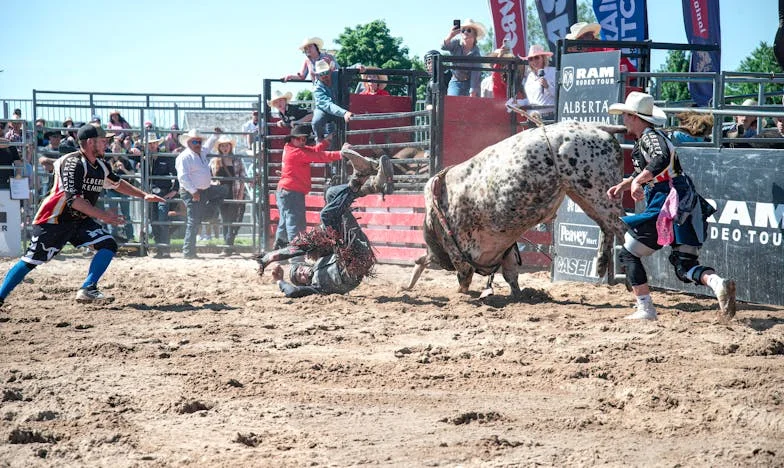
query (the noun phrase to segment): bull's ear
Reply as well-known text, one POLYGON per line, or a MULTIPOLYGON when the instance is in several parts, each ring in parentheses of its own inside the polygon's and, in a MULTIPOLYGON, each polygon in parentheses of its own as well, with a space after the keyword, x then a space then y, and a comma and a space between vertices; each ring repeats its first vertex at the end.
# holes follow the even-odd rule
POLYGON ((621 125, 616 125, 598 124, 597 127, 602 130, 606 132, 611 134, 620 133, 625 133, 627 132, 627 128, 625 126, 621 125))

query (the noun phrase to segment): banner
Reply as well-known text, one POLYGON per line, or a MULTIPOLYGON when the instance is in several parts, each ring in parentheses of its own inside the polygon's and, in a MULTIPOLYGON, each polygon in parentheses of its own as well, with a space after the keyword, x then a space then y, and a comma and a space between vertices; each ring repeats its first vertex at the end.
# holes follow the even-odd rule
POLYGON ((516 56, 524 56, 527 54, 526 45, 526 4, 525 0, 489 0, 490 9, 493 21, 495 36, 495 47, 498 48, 502 47, 505 39, 507 41, 507 45, 516 56))
MULTIPOLYGON (((689 44, 710 44, 721 45, 720 17, 719 0, 682 0, 683 13, 686 35, 689 44)), ((690 72, 720 72, 720 51, 713 52, 692 52, 690 66, 690 72)), ((688 87, 692 98, 698 106, 708 106, 713 96, 713 86, 709 83, 689 83, 688 87)))
POLYGON ((577 13, 576 0, 536 0, 536 4, 544 35, 547 40, 550 51, 556 53, 556 44, 559 39, 563 39, 569 32, 569 27, 577 22, 577 13))
MULTIPOLYGON (((598 22, 601 26, 601 36, 602 40, 625 41, 634 41, 641 42, 648 39, 647 11, 646 0, 593 0, 593 8, 598 22)), ((638 59, 631 60, 635 68, 639 69, 638 59)))

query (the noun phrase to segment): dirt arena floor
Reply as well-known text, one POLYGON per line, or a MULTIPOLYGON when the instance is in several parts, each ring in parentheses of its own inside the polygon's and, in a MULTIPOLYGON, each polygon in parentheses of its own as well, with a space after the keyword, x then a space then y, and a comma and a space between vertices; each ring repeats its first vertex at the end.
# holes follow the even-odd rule
MULTIPOLYGON (((444 271, 427 271, 413 292, 399 294, 396 288, 407 280, 410 268, 378 266, 377 275, 349 295, 285 299, 267 277, 260 281, 250 259, 165 260, 117 258, 100 285, 117 299, 109 305, 79 305, 72 299, 86 272, 89 259, 75 254, 38 269, 13 293, 0 317, 0 466, 221 467, 290 466, 784 466, 784 307, 741 304, 736 320, 727 326, 715 322, 716 304, 712 298, 655 292, 660 318, 656 323, 624 321, 633 304, 624 287, 550 282, 548 271, 522 274, 525 301, 510 302, 502 280, 487 302, 477 300, 481 281, 475 278, 471 296, 458 295, 456 277, 444 271)), ((0 261, 4 273, 14 261, 0 261)))

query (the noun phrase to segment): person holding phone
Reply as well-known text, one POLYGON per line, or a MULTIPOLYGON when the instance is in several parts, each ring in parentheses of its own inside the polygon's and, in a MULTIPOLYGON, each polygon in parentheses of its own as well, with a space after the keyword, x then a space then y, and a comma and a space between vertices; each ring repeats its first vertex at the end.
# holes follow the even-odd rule
MULTIPOLYGON (((469 56, 482 57, 477 42, 487 34, 485 26, 468 18, 465 21, 454 20, 452 29, 443 41, 441 49, 455 56, 469 56)), ((452 77, 448 84, 447 95, 454 96, 467 96, 478 97, 480 90, 481 72, 465 69, 481 67, 480 63, 474 64, 461 64, 452 70, 452 77)))

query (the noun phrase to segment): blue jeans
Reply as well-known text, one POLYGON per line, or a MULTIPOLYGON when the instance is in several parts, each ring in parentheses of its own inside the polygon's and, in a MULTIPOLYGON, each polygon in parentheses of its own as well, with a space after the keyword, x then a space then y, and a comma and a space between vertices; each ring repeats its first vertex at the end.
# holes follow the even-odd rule
POLYGON ((196 238, 201 226, 202 220, 207 209, 207 204, 219 203, 228 196, 228 192, 227 187, 219 185, 212 185, 208 188, 200 191, 200 201, 194 201, 191 193, 184 190, 180 192, 183 201, 186 207, 186 226, 182 253, 186 257, 196 257, 196 238))
POLYGON ((458 81, 454 79, 451 79, 448 84, 447 95, 452 96, 470 96, 470 86, 471 88, 470 80, 462 81, 458 81))
POLYGON ((276 243, 289 243, 300 233, 305 231, 307 226, 306 219, 306 215, 305 194, 298 192, 283 190, 277 190, 276 195, 276 202, 279 212, 279 221, 276 236, 276 243))
MULTIPOLYGON (((134 229, 131 221, 130 202, 130 197, 113 190, 107 190, 106 193, 107 197, 118 198, 122 200, 106 200, 104 205, 107 210, 113 210, 117 213, 125 217, 126 223, 122 228, 122 236, 124 236, 126 240, 130 240, 134 238, 134 229)), ((117 235, 121 227, 110 225, 108 227, 109 233, 113 236, 117 235)))
MULTIPOLYGON (((313 117, 311 123, 314 132, 318 141, 321 141, 325 135, 333 133, 336 131, 336 117, 326 113, 316 108, 313 113, 313 117)), ((334 140, 331 146, 335 145, 334 140)))
MULTIPOLYGON (((150 208, 150 220, 153 222, 152 227, 153 236, 156 244, 170 244, 170 226, 166 225, 156 225, 155 222, 169 222, 169 217, 168 213, 169 209, 168 201, 163 203, 159 203, 151 204, 150 208)), ((166 252, 170 251, 168 246, 164 248, 166 252)))

